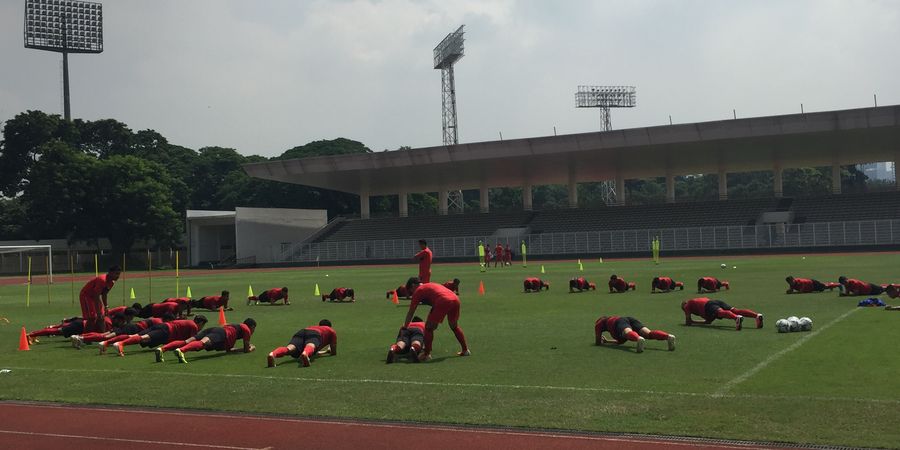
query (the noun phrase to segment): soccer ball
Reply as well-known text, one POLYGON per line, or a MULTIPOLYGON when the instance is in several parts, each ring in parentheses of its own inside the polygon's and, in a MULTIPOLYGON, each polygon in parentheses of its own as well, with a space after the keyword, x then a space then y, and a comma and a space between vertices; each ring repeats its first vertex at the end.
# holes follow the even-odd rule
POLYGON ((800 321, 796 316, 792 316, 787 319, 790 325, 790 331, 793 332, 800 331, 800 321))
POLYGON ((803 317, 799 319, 800 330, 803 331, 811 331, 812 327, 812 320, 807 317, 803 317))
POLYGON ((724 269, 728 266, 726 264, 722 263, 720 266, 720 268, 724 269))
POLYGON ((787 320, 783 319, 779 319, 775 324, 776 329, 780 333, 786 333, 790 331, 790 324, 787 320))

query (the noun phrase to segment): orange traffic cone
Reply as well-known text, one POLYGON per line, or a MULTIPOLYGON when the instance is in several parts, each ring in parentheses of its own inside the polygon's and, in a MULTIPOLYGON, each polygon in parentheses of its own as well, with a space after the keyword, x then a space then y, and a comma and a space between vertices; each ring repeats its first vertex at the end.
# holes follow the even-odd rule
POLYGON ((485 290, 483 282, 484 281, 480 281, 478 291, 479 295, 483 295, 485 294, 485 290))
POLYGON ((27 336, 25 327, 23 325, 21 332, 19 342, 19 346, 18 350, 21 351, 29 351, 30 349, 27 336))
POLYGON ((219 317, 218 321, 220 326, 224 326, 227 322, 225 316, 224 310, 222 306, 220 306, 219 311, 219 317))
POLYGON ((399 305, 399 298, 397 293, 395 289, 393 292, 392 299, 392 303, 396 305, 399 305))

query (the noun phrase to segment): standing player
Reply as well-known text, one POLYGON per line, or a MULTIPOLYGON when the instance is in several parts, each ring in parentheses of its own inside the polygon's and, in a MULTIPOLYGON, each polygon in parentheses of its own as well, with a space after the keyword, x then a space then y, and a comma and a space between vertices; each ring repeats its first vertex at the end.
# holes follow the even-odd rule
POLYGON ((533 277, 529 277, 524 280, 524 291, 527 293, 534 291, 535 292, 539 292, 543 289, 549 290, 550 284, 544 281, 539 278, 533 277))
POLYGON ((632 317, 608 316, 602 316, 595 323, 595 345, 602 345, 608 343, 614 343, 619 346, 629 340, 637 342, 636 352, 639 353, 643 352, 646 339, 659 340, 663 340, 667 341, 669 351, 675 351, 675 336, 660 330, 651 330, 645 326, 638 320, 632 317), (609 333, 614 340, 610 341, 601 334, 605 331, 609 333))
POLYGON ((442 285, 456 294, 459 295, 459 291, 460 279, 456 278, 453 279, 445 282, 442 285))
POLYGON ((683 302, 681 307, 685 315, 685 324, 688 326, 702 322, 695 322, 691 319, 692 314, 703 317, 705 324, 709 324, 716 319, 730 319, 735 321, 735 329, 739 332, 742 328, 742 322, 744 317, 748 317, 756 319, 756 328, 763 328, 763 315, 747 309, 737 309, 720 300, 713 300, 704 297, 702 298, 696 298, 683 302))
POLYGON ((108 303, 108 294, 120 276, 121 270, 120 266, 115 265, 110 267, 107 273, 90 279, 82 288, 79 298, 83 317, 85 321, 85 329, 89 331, 106 332, 106 323, 104 318, 108 303))
POLYGON ((257 305, 262 302, 263 303, 275 304, 279 300, 283 300, 283 305, 290 305, 288 298, 288 287, 283 287, 281 288, 274 288, 264 291, 258 296, 250 296, 247 301, 248 307, 253 301, 255 305, 257 305))
POLYGON ((343 302, 346 298, 350 298, 349 302, 355 302, 355 294, 352 288, 339 287, 332 290, 329 294, 321 296, 322 302, 328 300, 332 302, 336 301, 343 302))
POLYGON ((857 279, 849 279, 845 276, 840 276, 838 281, 841 286, 841 291, 840 296, 871 295, 879 295, 884 293, 886 286, 878 285, 871 283, 861 281, 857 279))
POLYGON ((498 262, 502 266, 504 266, 503 259, 504 261, 503 252, 503 247, 499 241, 498 241, 495 247, 494 252, 495 257, 494 260, 494 266, 496 269, 498 262))
POLYGON ((480 267, 483 272, 486 267, 485 250, 485 246, 482 241, 479 240, 478 247, 477 245, 477 250, 479 258, 480 267))
POLYGON ((424 283, 430 282, 431 274, 431 265, 433 257, 433 252, 427 247, 427 243, 423 238, 417 242, 419 242, 421 250, 414 257, 414 259, 419 261, 419 280, 424 283))
POLYGON ((276 367, 275 359, 288 355, 297 358, 303 367, 309 367, 311 358, 316 354, 321 354, 325 347, 329 347, 330 354, 335 357, 337 353, 337 339, 335 330, 332 327, 332 323, 326 319, 322 319, 317 326, 313 326, 305 328, 295 333, 290 342, 287 346, 277 348, 268 354, 267 361, 267 367, 276 367))
POLYGON ((418 363, 419 361, 418 355, 422 348, 424 340, 425 324, 420 317, 414 316, 408 326, 399 330, 395 343, 389 349, 386 359, 386 363, 390 364, 396 361, 397 354, 407 354, 411 362, 418 363))
POLYGON ((729 290, 730 286, 728 281, 721 281, 714 277, 701 277, 697 283, 698 293, 709 292, 718 292, 722 288, 729 290))
POLYGON ((210 310, 217 310, 221 307, 226 311, 232 311, 233 308, 228 307, 229 296, 230 294, 228 290, 223 290, 220 296, 207 296, 191 301, 191 308, 200 308, 210 310))
MULTIPOLYGON (((191 320, 176 320, 155 325, 136 334, 127 336, 123 340, 113 343, 120 356, 124 356, 124 346, 128 345, 139 344, 143 347, 157 347, 175 341, 182 341, 194 336, 204 327, 207 322, 206 317, 198 314, 191 320)), ((104 341, 101 345, 102 349, 101 354, 111 341, 104 341)))
POLYGON ((433 283, 418 284, 418 280, 411 280, 408 286, 413 292, 409 310, 403 324, 402 328, 408 327, 419 304, 431 305, 431 310, 426 319, 424 336, 425 340, 424 350, 419 354, 419 361, 431 360, 431 356, 434 330, 446 317, 450 327, 457 339, 461 347, 461 351, 456 354, 460 356, 469 356, 470 353, 463 330, 457 325, 460 313, 460 300, 453 292, 439 284, 433 283))
POLYGON ((509 246, 509 244, 506 244, 504 250, 504 261, 507 266, 511 266, 512 262, 512 252, 509 246))
POLYGON ((822 292, 827 289, 830 291, 841 286, 839 283, 823 283, 814 279, 796 278, 792 276, 789 276, 784 280, 790 285, 785 294, 800 293, 822 292))
POLYGON ((596 284, 589 282, 583 277, 579 277, 577 278, 572 278, 569 283, 569 292, 572 293, 577 289, 578 292, 581 292, 585 290, 596 290, 596 284))
POLYGON ((165 351, 173 350, 180 363, 187 363, 184 352, 205 350, 210 351, 242 352, 247 353, 254 351, 256 347, 249 341, 256 327, 256 321, 248 317, 242 324, 227 324, 221 327, 214 327, 201 330, 194 336, 183 341, 174 341, 154 350, 157 362, 164 362, 163 355, 165 351), (240 350, 234 346, 238 338, 243 340, 243 346, 240 350))
POLYGON ((637 288, 634 282, 626 282, 623 278, 619 278, 617 275, 613 274, 610 278, 609 284, 609 293, 623 293, 630 289, 633 291, 637 288))
POLYGON ((672 278, 666 277, 656 277, 652 280, 651 287, 651 293, 656 293, 658 289, 658 291, 662 293, 667 293, 672 291, 676 289, 683 290, 684 286, 683 282, 674 281, 672 278))

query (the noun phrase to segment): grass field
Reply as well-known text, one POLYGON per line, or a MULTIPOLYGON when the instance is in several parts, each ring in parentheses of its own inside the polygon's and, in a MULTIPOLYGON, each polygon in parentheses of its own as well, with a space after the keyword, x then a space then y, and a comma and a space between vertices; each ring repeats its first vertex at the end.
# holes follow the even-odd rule
MULTIPOLYGON (((786 274, 833 281, 842 274, 879 283, 899 281, 900 254, 823 255, 665 259, 658 267, 646 260, 608 261, 584 260, 584 275, 601 290, 569 295, 566 280, 579 274, 575 262, 546 262, 546 275, 540 275, 540 262, 480 273, 476 265, 434 265, 434 280, 461 278, 461 322, 474 356, 460 359, 454 335, 443 325, 435 334, 435 360, 427 364, 384 364, 385 353, 405 315, 406 301, 397 307, 384 294, 415 273, 415 266, 311 269, 270 272, 228 272, 208 277, 183 273, 181 286, 190 285, 195 296, 210 295, 227 288, 233 293, 232 322, 253 316, 259 324, 253 340, 259 350, 251 354, 193 353, 187 365, 178 365, 173 357, 158 365, 150 352, 133 346, 125 358, 97 355, 96 349, 74 350, 63 338, 45 338, 29 352, 15 351, 21 325, 32 330, 79 312, 71 303, 69 283, 54 285, 49 306, 45 286, 34 286, 30 307, 25 309, 25 286, 0 286, 0 314, 12 322, 0 328, 0 367, 12 370, 0 376, 0 399, 60 401, 77 403, 153 406, 305 415, 662 434, 841 445, 900 448, 900 430, 892 423, 900 414, 900 313, 855 306, 859 298, 839 298, 837 293, 784 295, 786 274), (680 301, 697 296, 692 288, 702 274, 729 280, 733 289, 711 297, 766 314, 766 327, 758 330, 747 320, 743 331, 735 332, 731 321, 718 321, 712 326, 684 327, 680 301), (294 332, 323 318, 330 318, 339 336, 339 356, 318 358, 308 369, 286 358, 274 369, 265 368, 265 353, 288 342, 294 332), (593 322, 598 316, 611 314, 635 316, 652 328, 666 330, 678 336, 678 350, 667 352, 663 341, 648 341, 645 353, 636 354, 632 343, 618 348, 593 346, 593 322), (242 301, 250 282, 257 293, 268 287, 290 286, 292 306, 247 306, 242 301), (354 287, 358 293, 356 304, 324 303, 312 295, 315 282, 326 292, 337 286, 354 287), (777 334, 774 320, 793 315, 813 318, 813 332, 777 334), (650 279, 659 273, 687 283, 686 291, 650 295, 650 279), (606 280, 613 272, 638 283, 638 291, 615 295, 605 293, 606 280), (550 292, 523 294, 521 279, 537 275, 553 283, 550 292), (485 282, 486 296, 476 295, 479 279, 485 282)), ((153 292, 161 298, 175 294, 175 279, 153 278, 153 292)), ((147 280, 128 278, 124 287, 145 293, 147 280)), ((112 304, 122 304, 121 285, 111 292, 112 304)))

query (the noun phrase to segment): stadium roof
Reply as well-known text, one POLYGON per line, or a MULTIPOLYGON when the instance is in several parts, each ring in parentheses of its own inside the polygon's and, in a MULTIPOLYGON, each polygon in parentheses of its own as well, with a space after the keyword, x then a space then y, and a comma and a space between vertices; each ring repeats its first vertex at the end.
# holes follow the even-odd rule
POLYGON ((524 185, 567 184, 573 177, 576 182, 612 180, 618 176, 627 179, 693 174, 769 170, 775 168, 814 167, 897 160, 900 156, 900 105, 682 124, 520 139, 482 142, 373 153, 271 161, 244 165, 245 171, 253 177, 317 187, 358 194, 381 195, 490 187, 516 187, 524 185))

